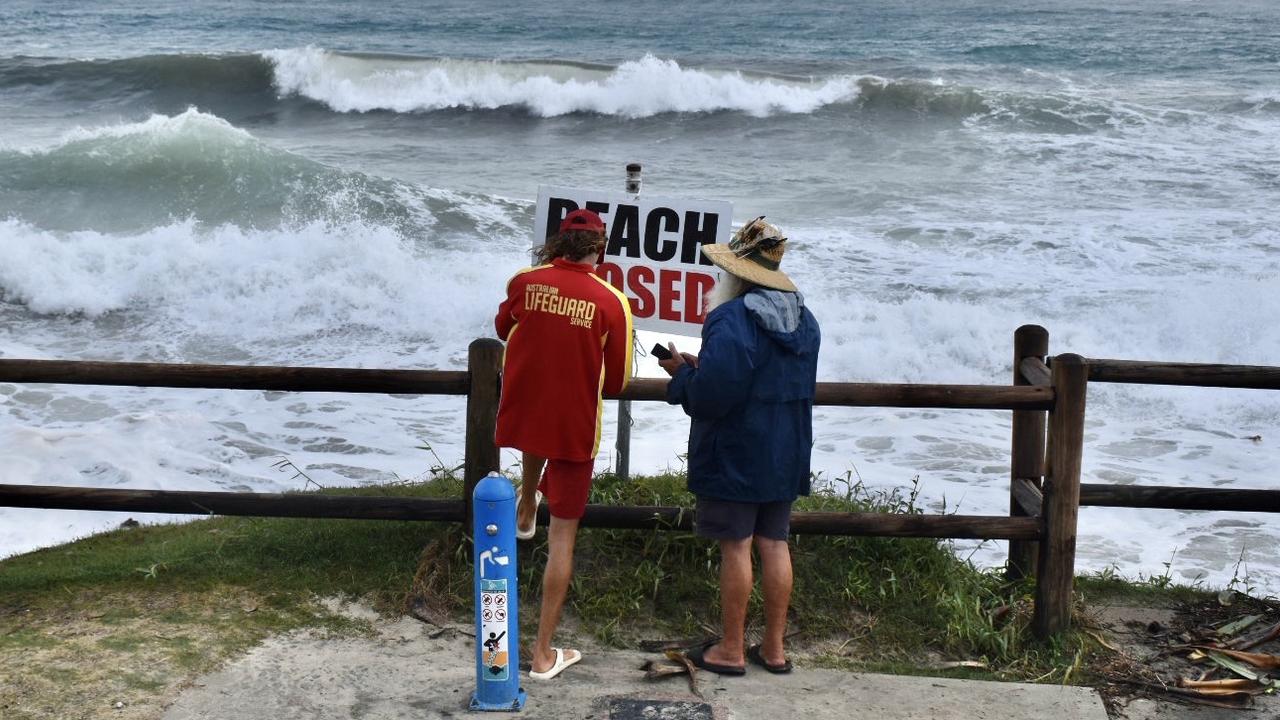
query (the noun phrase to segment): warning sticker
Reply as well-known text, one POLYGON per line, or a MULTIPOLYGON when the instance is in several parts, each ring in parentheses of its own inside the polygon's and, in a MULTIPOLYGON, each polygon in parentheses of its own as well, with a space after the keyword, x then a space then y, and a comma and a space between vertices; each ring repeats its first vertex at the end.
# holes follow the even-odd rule
POLYGON ((481 581, 481 626, 480 635, 478 639, 482 646, 481 654, 485 680, 494 681, 504 681, 510 678, 510 667, 508 647, 508 596, 506 579, 485 579, 481 581))

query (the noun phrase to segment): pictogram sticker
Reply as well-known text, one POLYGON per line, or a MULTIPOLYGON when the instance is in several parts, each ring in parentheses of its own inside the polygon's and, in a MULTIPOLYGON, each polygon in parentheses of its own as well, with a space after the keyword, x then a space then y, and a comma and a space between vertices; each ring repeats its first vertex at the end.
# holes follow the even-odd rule
POLYGON ((478 640, 482 646, 481 654, 485 680, 494 681, 505 681, 511 676, 508 640, 507 605, 507 579, 482 579, 481 584, 481 626, 478 640))

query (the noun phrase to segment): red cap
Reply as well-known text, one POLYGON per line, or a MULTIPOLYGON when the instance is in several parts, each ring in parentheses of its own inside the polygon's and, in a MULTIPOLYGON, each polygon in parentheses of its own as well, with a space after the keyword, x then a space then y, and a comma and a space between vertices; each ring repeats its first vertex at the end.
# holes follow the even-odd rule
POLYGON ((593 211, 585 209, 571 211, 561 222, 558 231, 562 233, 569 231, 589 231, 603 234, 605 230, 605 225, 599 215, 593 211))

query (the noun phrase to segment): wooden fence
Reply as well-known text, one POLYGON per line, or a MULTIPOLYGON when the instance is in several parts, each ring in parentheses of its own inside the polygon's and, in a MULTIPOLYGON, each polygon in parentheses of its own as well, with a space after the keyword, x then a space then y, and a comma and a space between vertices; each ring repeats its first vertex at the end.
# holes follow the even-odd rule
MULTIPOLYGON (((1036 578, 1033 630, 1044 639, 1069 626, 1078 514, 1081 506, 1280 512, 1280 491, 1085 485, 1080 482, 1088 381, 1280 389, 1280 368, 1090 360, 1071 354, 1048 356, 1048 333, 1040 326, 1019 327, 1014 338, 1013 382, 1010 386, 846 383, 818 383, 814 404, 833 406, 1012 410, 1010 503, 1008 515, 980 516, 813 512, 794 512, 791 526, 794 533, 1010 540, 1008 576, 1036 578)), ((0 359, 0 382, 78 384, 316 392, 461 395, 467 396, 463 498, 454 500, 357 496, 101 489, 0 484, 0 506, 36 508, 199 514, 468 522, 472 488, 486 473, 499 468, 498 449, 493 442, 501 377, 502 344, 482 338, 469 345, 468 371, 383 370, 120 363, 0 359)), ((582 521, 586 527, 689 530, 692 518, 688 508, 591 505, 582 521)), ((617 399, 664 401, 666 380, 637 379, 617 399)))

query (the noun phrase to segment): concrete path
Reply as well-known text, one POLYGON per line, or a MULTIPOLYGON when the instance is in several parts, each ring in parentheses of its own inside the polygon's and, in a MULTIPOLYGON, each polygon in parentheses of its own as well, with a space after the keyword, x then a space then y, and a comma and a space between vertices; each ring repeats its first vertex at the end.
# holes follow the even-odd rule
MULTIPOLYGON (((1107 715, 1098 694, 1090 688, 1005 683, 866 674, 799 667, 791 675, 775 676, 756 668, 744 677, 726 678, 699 672, 703 700, 690 692, 685 675, 654 682, 645 681, 639 667, 645 659, 661 659, 659 654, 601 649, 581 642, 585 660, 551 681, 524 680, 528 704, 516 717, 552 720, 794 720, 813 718, 867 718, 878 720, 1106 720, 1107 715)), ((307 633, 272 639, 219 672, 202 678, 167 709, 163 720, 293 720, 475 718, 496 716, 466 711, 475 682, 472 640, 457 629, 444 632, 408 618, 378 625, 378 637, 326 639, 307 633)))

